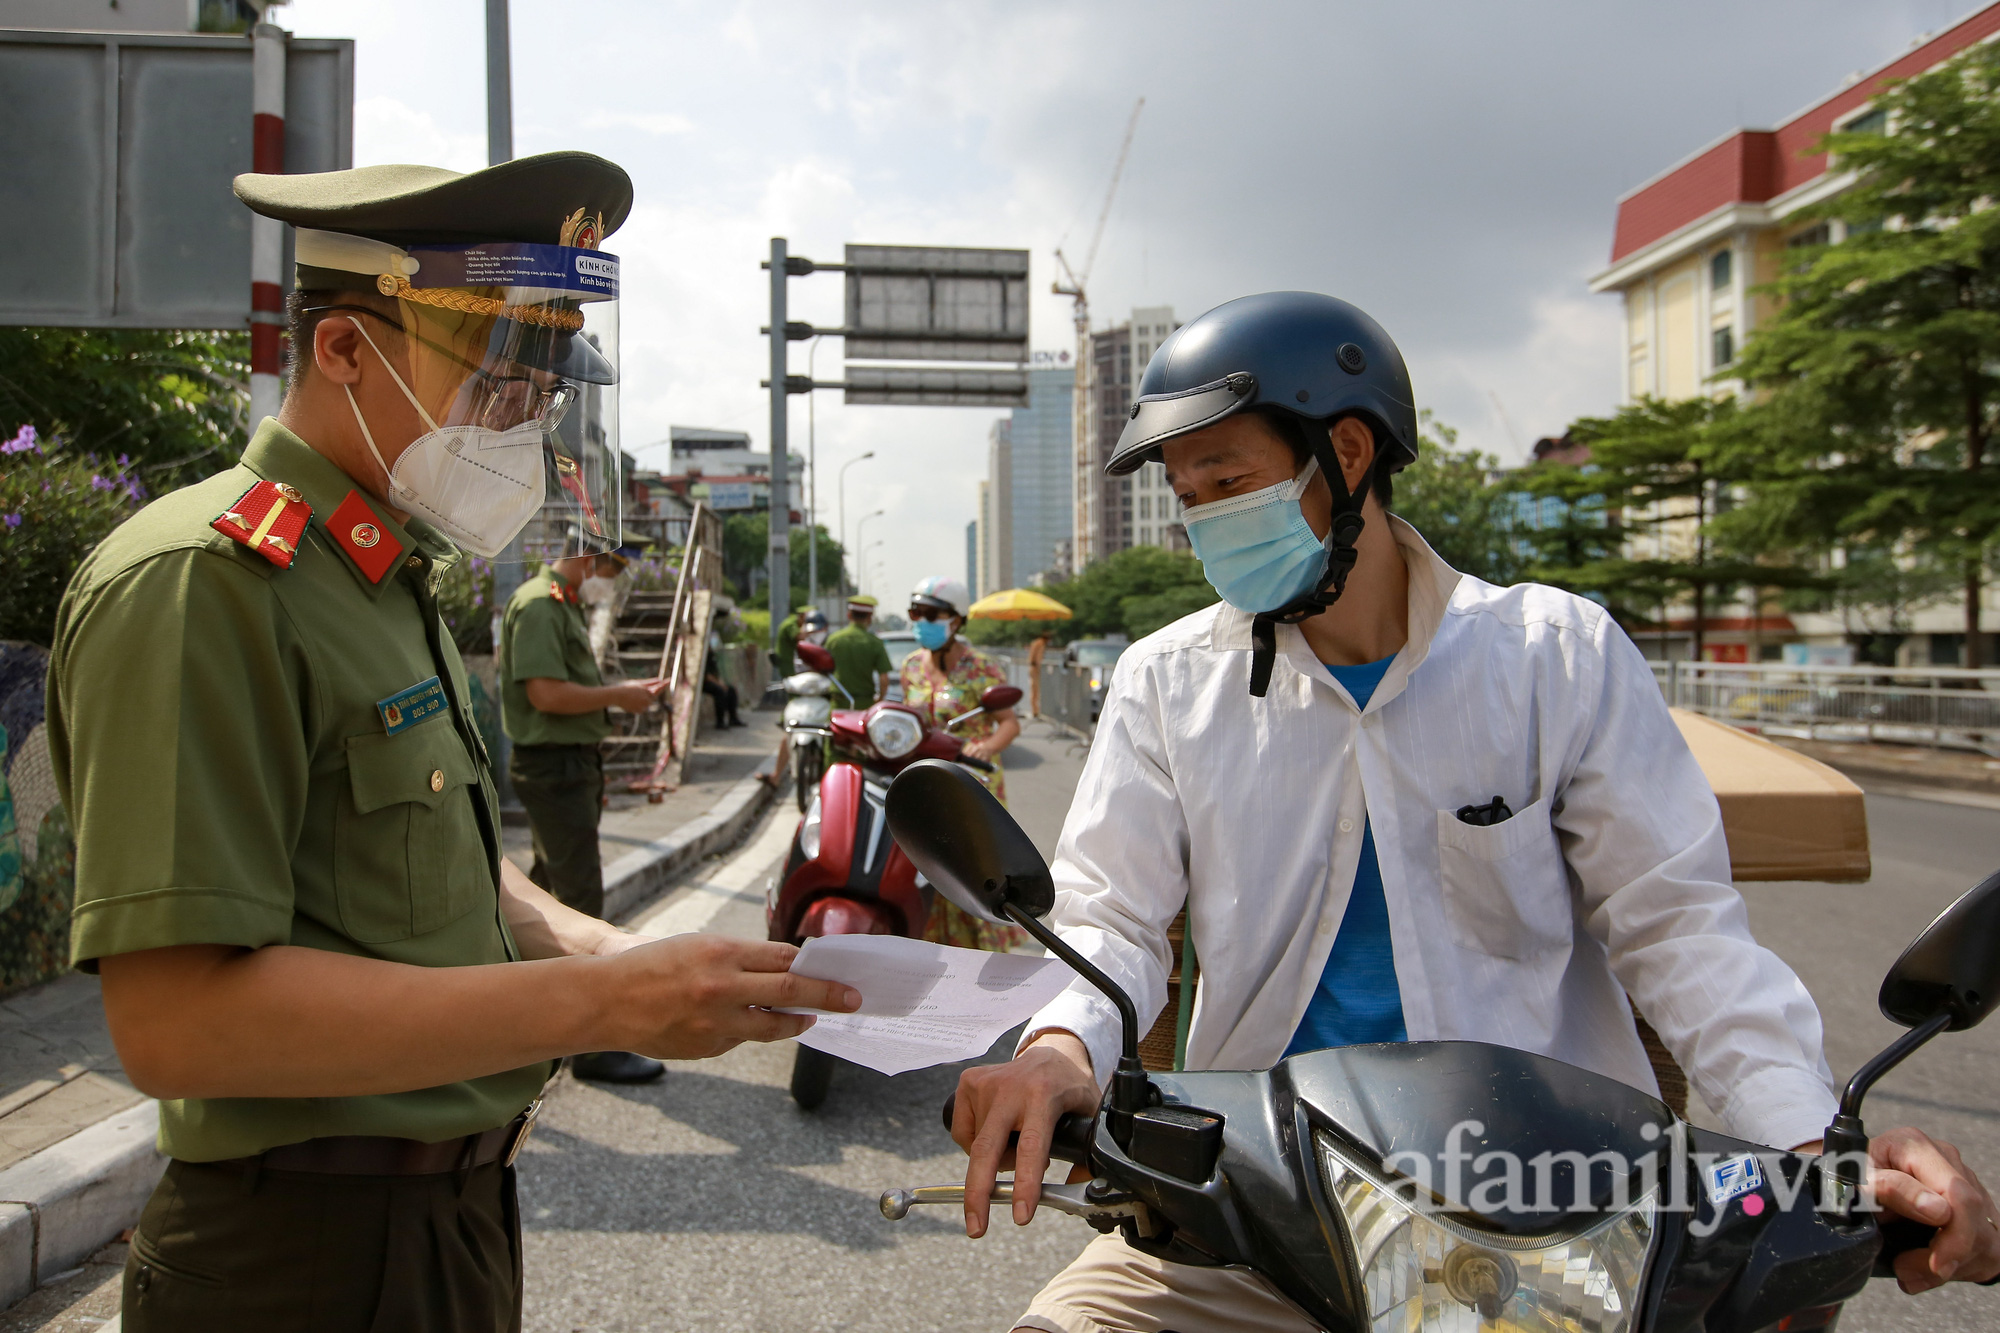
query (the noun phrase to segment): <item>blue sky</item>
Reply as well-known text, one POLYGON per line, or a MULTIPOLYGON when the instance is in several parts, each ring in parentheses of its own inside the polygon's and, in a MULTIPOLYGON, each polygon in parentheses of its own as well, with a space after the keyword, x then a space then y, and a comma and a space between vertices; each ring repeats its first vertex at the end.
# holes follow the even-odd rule
MULTIPOLYGON (((1527 441, 1617 403, 1617 306, 1585 289, 1607 258, 1616 196, 1733 127, 1777 122, 1972 9, 1961 0, 1685 0, 1672 5, 1576 0, 1425 0, 1397 5, 1251 0, 1228 4, 939 0, 898 4, 513 1, 516 153, 583 147, 619 161, 636 181, 634 216, 605 246, 624 260, 622 435, 644 464, 671 424, 747 429, 765 445, 765 278, 756 265, 775 234, 799 254, 835 260, 846 242, 1015 246, 1032 250, 1035 346, 1071 345, 1069 302, 1046 293, 1057 243, 1074 255, 1085 245, 1134 99, 1148 99, 1090 288, 1098 322, 1123 318, 1134 305, 1171 304, 1183 320, 1239 294, 1290 286, 1332 292, 1368 308, 1402 343, 1421 400, 1468 443, 1514 461, 1527 441)), ((273 16, 299 35, 356 38, 356 164, 413 161, 470 170, 486 163, 481 0, 294 0, 273 16)), ((847 407, 823 393, 816 408, 822 521, 837 526, 832 480, 844 459, 877 451, 849 474, 848 518, 885 508, 871 589, 895 599, 924 574, 964 574, 963 527, 973 514, 991 411, 847 407)), ((792 283, 793 318, 838 323, 841 280, 828 275, 792 283)), ((822 379, 837 371, 839 344, 829 339, 816 358, 822 379)), ((791 438, 804 449, 807 408, 794 399, 791 438)))

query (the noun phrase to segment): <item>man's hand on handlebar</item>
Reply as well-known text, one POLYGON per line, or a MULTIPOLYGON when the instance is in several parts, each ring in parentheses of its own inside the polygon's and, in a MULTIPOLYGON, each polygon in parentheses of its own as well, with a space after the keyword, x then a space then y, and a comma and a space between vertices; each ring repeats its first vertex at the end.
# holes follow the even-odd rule
POLYGON ((987 1228, 989 1202, 998 1171, 1013 1167, 1015 1186, 1013 1212, 1016 1225, 1027 1225, 1036 1210, 1056 1122, 1065 1113, 1094 1114, 1101 1096, 1084 1043, 1067 1031, 1041 1033, 1020 1055, 1006 1064, 974 1067, 963 1071, 957 1091, 951 1136, 969 1155, 965 1186, 966 1235, 979 1238, 987 1228), (1017 1133, 1018 1145, 1010 1149, 1009 1136, 1017 1133))
POLYGON ((1928 1248, 1908 1250, 1895 1258, 1896 1279, 1905 1292, 1915 1294, 1954 1280, 1983 1282, 2000 1273, 2000 1207, 1952 1145, 1905 1126, 1875 1136, 1869 1144, 1874 1195, 1886 1212, 1939 1228, 1928 1248))

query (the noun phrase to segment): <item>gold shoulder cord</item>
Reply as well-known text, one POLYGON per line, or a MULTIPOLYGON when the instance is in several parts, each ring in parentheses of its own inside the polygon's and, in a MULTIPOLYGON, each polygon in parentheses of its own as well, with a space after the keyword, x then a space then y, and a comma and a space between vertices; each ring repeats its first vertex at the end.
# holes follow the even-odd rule
POLYGON ((458 288, 414 289, 405 277, 383 273, 377 277, 377 287, 382 294, 421 304, 575 332, 585 324, 583 312, 546 306, 509 305, 497 299, 478 296, 458 288))

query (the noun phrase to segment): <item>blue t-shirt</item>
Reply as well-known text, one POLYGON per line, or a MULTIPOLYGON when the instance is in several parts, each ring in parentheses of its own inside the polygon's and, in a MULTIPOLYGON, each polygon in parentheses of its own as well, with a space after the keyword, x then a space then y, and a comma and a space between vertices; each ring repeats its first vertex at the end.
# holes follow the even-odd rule
MULTIPOLYGON (((1405 1041, 1407 1037, 1396 974, 1386 899, 1371 827, 1364 822, 1363 842, 1350 897, 1318 986, 1285 1053, 1289 1056, 1301 1052, 1362 1043, 1405 1041)), ((1358 666, 1328 666, 1328 670, 1364 710, 1394 657, 1358 666)))

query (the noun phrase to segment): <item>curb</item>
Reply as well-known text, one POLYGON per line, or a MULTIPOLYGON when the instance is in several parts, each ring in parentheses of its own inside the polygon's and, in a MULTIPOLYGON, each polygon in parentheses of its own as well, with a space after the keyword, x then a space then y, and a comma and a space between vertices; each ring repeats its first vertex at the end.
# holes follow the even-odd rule
MULTIPOLYGON (((150 1099, 77 1132, 0 1171, 0 1310, 26 1298, 48 1279, 75 1268, 136 1221, 168 1162, 157 1148, 158 1104, 150 1099)), ((631 913, 704 857, 733 843, 778 794, 758 776, 774 770, 775 752, 750 775, 731 787, 710 811, 669 834, 623 856, 606 868, 606 913, 612 920, 631 913)))
POLYGON ((150 1099, 118 1113, 40 1151, 0 1173, 0 1305, 10 1305, 32 1293, 46 1279, 75 1268, 136 1220, 165 1168, 166 1158, 157 1150, 158 1108, 150 1099))
POLYGON ((666 835, 628 853, 605 867, 605 918, 616 921, 626 917, 706 856, 733 843, 777 795, 776 789, 760 779, 775 768, 776 752, 762 760, 754 772, 731 787, 709 812, 694 819, 666 835))

